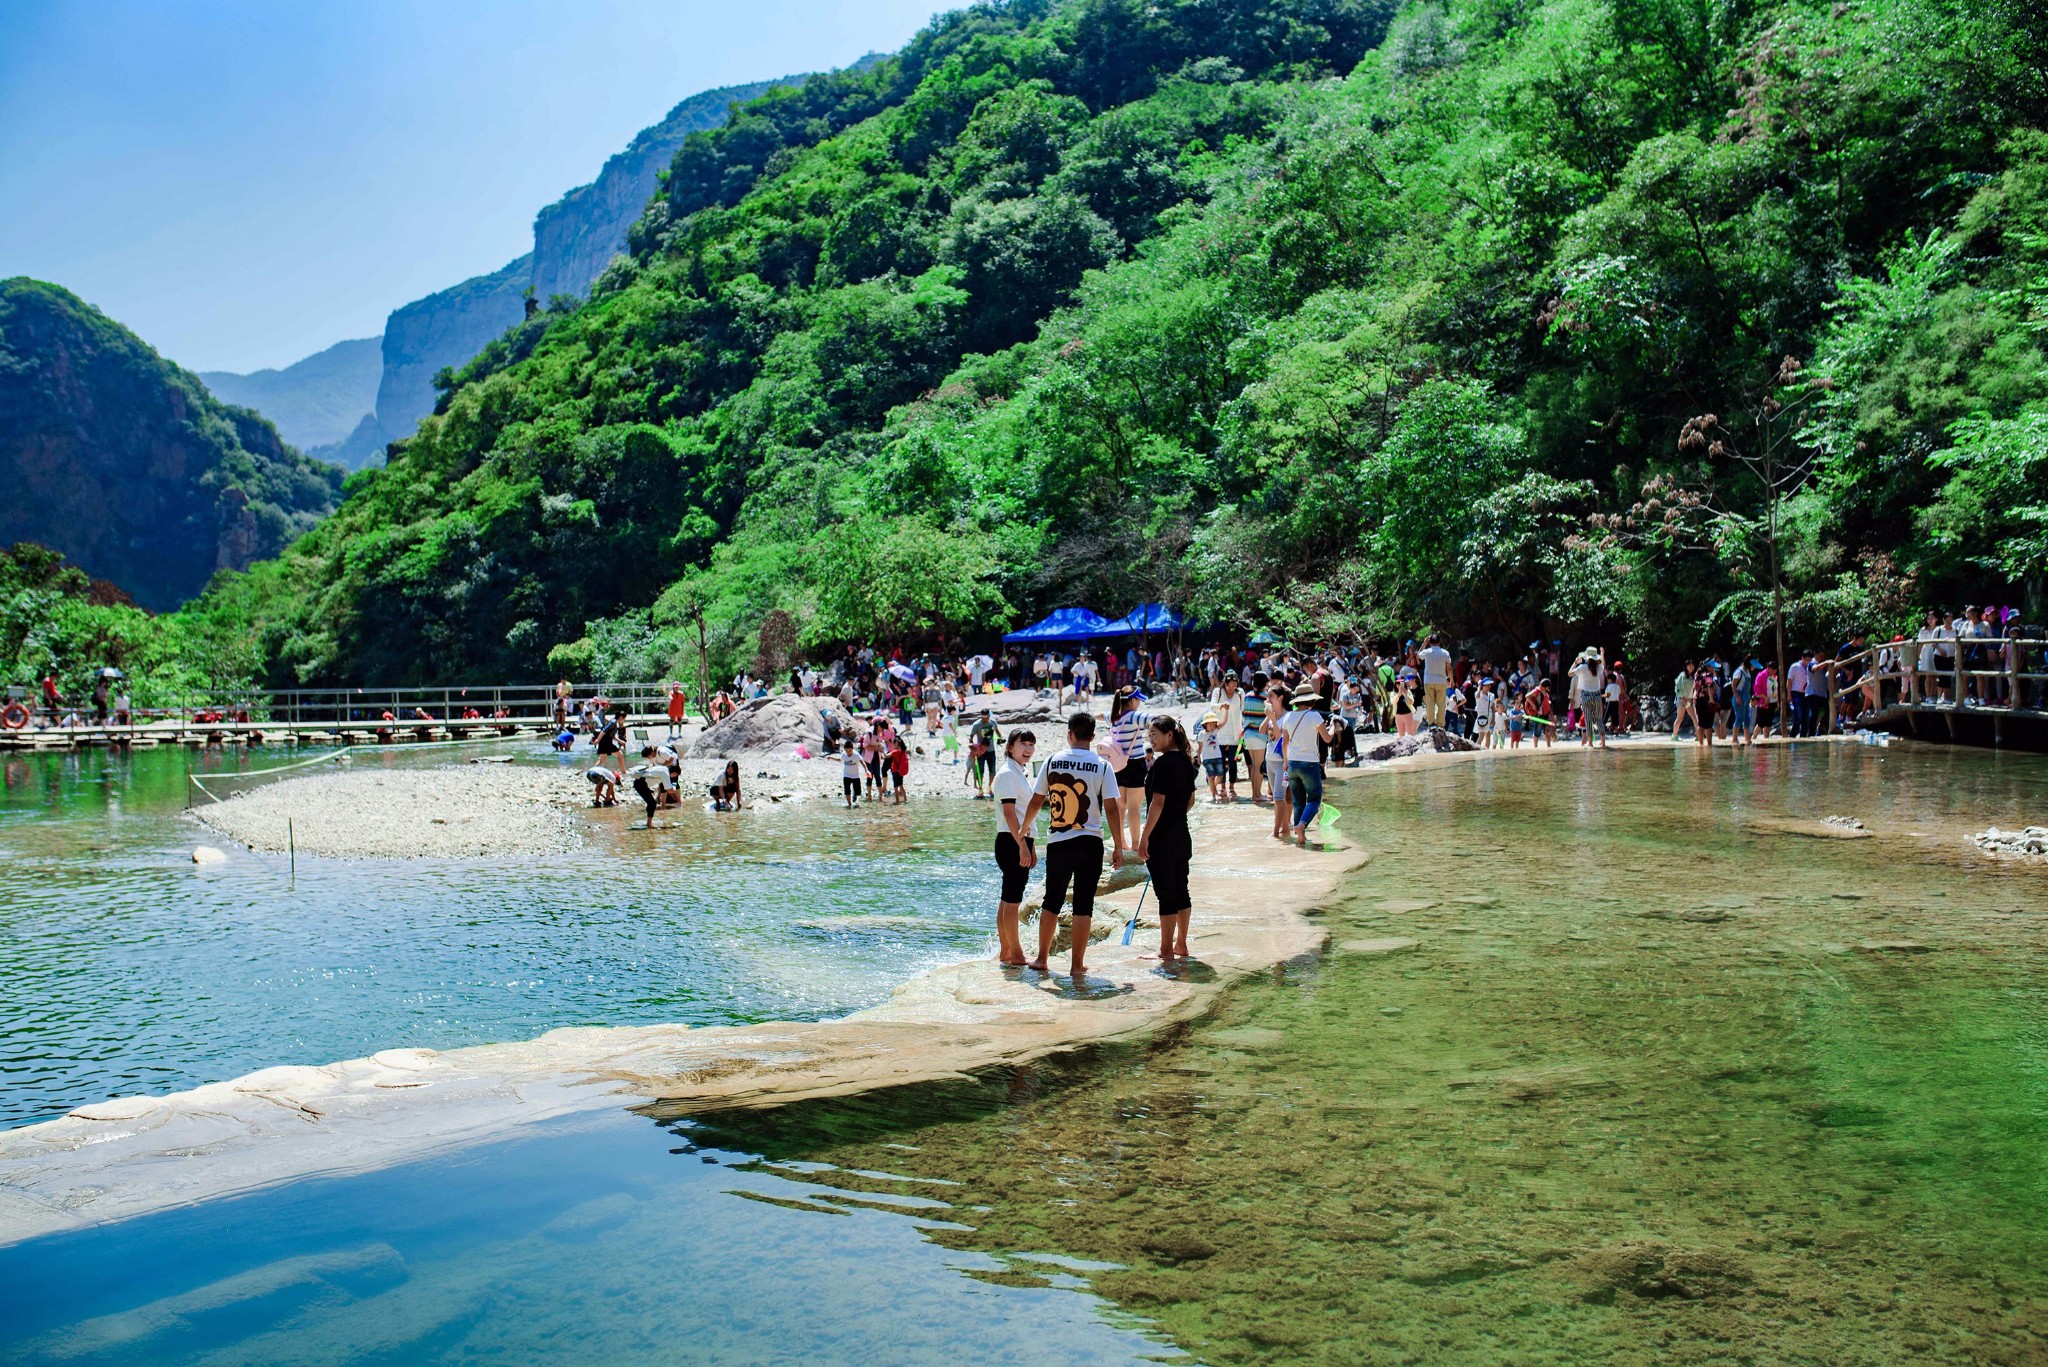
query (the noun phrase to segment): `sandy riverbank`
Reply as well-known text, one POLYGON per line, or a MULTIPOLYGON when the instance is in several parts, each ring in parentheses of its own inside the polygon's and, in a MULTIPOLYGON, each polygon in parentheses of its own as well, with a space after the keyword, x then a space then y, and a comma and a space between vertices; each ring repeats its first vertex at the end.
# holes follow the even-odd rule
POLYGON ((581 795, 551 766, 508 764, 454 764, 425 769, 334 769, 276 781, 192 811, 196 821, 252 849, 284 853, 289 838, 300 853, 345 858, 451 858, 548 854, 575 848, 581 838, 572 814, 581 795))
MULTIPOLYGON (((573 813, 592 810, 592 787, 583 775, 598 759, 585 741, 569 758, 524 754, 507 762, 453 762, 431 767, 315 768, 298 777, 280 778, 193 810, 193 819, 243 846, 269 853, 285 853, 289 836, 301 854, 346 858, 421 859, 524 856, 564 852, 581 845, 586 824, 573 813)), ((799 758, 792 747, 738 755, 743 795, 750 806, 842 801, 842 770, 839 758, 799 758)), ((919 725, 905 787, 908 799, 972 798, 974 791, 963 756, 946 756, 937 737, 926 735, 919 725)), ((684 809, 699 810, 707 803, 709 786, 725 776, 724 758, 685 759, 680 766, 679 789, 684 809)), ((600 812, 602 820, 640 822, 645 811, 629 786, 620 788, 618 806, 600 812)), ((636 730, 630 761, 637 762, 640 737, 636 730)), ((656 818, 657 827, 676 818, 666 810, 656 818)), ((1042 751, 1051 728, 1038 725, 1042 751)))
MULTIPOLYGON (((1267 837, 1268 814, 1247 805, 1197 809, 1195 965, 1169 970, 1143 958, 1156 934, 1124 947, 1114 936, 1093 946, 1084 982, 970 961, 943 967, 899 987, 888 1002, 835 1021, 692 1029, 683 1025, 568 1028, 532 1040, 446 1051, 394 1050, 322 1067, 285 1066, 163 1097, 128 1097, 80 1107, 62 1119, 0 1133, 0 1243, 110 1221, 310 1175, 369 1170, 497 1136, 517 1126, 574 1111, 625 1104, 671 1112, 773 1104, 936 1079, 1146 1032, 1200 1013, 1229 982, 1315 950, 1325 937, 1309 917, 1368 856, 1353 849, 1297 851, 1267 837)), ((1127 918, 1140 893, 1129 888, 1101 899, 1098 923, 1127 918)))

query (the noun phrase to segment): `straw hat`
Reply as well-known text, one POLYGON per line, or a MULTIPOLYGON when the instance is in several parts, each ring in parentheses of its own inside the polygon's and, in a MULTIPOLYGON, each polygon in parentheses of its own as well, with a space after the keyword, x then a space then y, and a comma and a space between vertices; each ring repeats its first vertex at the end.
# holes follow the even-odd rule
POLYGON ((1291 704, 1297 706, 1322 705, 1325 701, 1323 695, 1315 690, 1310 689, 1297 692, 1291 699, 1291 704))

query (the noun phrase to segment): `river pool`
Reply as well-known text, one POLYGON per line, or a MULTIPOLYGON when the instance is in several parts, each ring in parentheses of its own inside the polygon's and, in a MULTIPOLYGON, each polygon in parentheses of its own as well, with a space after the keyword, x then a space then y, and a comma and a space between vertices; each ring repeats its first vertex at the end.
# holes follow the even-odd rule
POLYGON ((1367 776, 1333 789, 1343 831, 1375 857, 1323 915, 1331 947, 1228 992, 1211 1015, 1158 1039, 943 1083, 755 1112, 671 1116, 659 1106, 559 1121, 461 1152, 358 1177, 311 1181, 0 1249, 0 1356, 28 1362, 694 1362, 1733 1363, 2041 1362, 2048 1348, 2048 989, 2042 982, 2048 871, 1978 855, 1965 834, 2048 815, 2048 761, 1964 751, 1814 745, 1742 754, 1659 749, 1499 759, 1367 776), (1830 813, 1862 819, 1863 839, 1792 833, 1830 813))
MULTIPOLYGON (((534 1037, 560 1025, 684 1022, 696 1025, 828 1018, 884 1000, 895 983, 994 943, 985 913, 996 879, 981 847, 987 809, 965 800, 856 808, 815 800, 718 815, 687 804, 653 834, 637 830, 638 805, 579 815, 589 839, 578 851, 517 860, 332 860, 251 853, 184 817, 193 773, 214 790, 244 786, 222 776, 290 763, 288 752, 163 749, 6 757, 0 768, 0 1003, 0 1127, 41 1120, 114 1095, 176 1091, 276 1064, 322 1064, 396 1047, 440 1048, 534 1037), (227 864, 195 867, 190 852, 199 844, 229 848, 227 864)), ((503 748, 521 763, 562 769, 564 788, 582 795, 585 764, 530 745, 503 748)), ((450 752, 362 751, 352 769, 449 764, 450 752)))

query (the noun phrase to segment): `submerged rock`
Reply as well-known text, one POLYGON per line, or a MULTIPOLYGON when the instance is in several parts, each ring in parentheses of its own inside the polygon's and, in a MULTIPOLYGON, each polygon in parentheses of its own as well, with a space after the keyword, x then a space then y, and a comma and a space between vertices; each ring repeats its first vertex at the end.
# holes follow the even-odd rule
POLYGON ((1738 1293, 1754 1280, 1751 1270, 1731 1253, 1717 1249, 1684 1250, 1655 1239, 1617 1243, 1590 1252, 1577 1259, 1573 1269, 1586 1287, 1581 1298, 1590 1303, 1613 1304, 1618 1295, 1647 1300, 1679 1299, 1688 1300, 1706 1299, 1738 1293))
POLYGON ((1366 955, 1384 955, 1415 947, 1418 942, 1412 938, 1398 937, 1386 937, 1348 940, 1339 943, 1338 948, 1341 952, 1366 955))

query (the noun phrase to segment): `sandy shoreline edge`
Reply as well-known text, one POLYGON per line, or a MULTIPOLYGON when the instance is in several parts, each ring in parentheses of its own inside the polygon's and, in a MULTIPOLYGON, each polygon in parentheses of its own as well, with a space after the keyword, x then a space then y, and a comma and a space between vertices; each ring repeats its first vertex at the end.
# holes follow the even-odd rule
MULTIPOLYGON (((280 1066, 173 1094, 87 1104, 56 1120, 0 1132, 0 1244, 106 1223, 307 1177, 368 1171, 503 1135, 519 1126, 579 1111, 660 1102, 666 1113, 775 1104, 945 1078, 1156 1030, 1199 1013, 1233 980, 1318 949, 1327 937, 1308 918, 1369 855, 1347 846, 1303 852, 1270 839, 1269 812, 1248 807, 1204 809, 1198 817, 1193 947, 1209 974, 1169 973, 1144 960, 1149 934, 1126 948, 1116 936, 1092 946, 1085 988, 975 960, 943 966, 899 986, 887 1002, 833 1021, 694 1028, 678 1025, 563 1028, 529 1041, 444 1050, 400 1049, 322 1066, 280 1066)), ((1139 889, 1103 896, 1097 923, 1128 918, 1139 889)))

